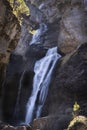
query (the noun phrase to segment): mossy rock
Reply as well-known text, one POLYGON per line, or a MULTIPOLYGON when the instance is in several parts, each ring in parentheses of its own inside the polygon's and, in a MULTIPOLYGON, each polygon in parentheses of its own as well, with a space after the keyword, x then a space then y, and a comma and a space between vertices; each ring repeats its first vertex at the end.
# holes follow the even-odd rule
POLYGON ((78 116, 74 118, 70 123, 67 130, 87 130, 87 118, 83 116, 78 116))

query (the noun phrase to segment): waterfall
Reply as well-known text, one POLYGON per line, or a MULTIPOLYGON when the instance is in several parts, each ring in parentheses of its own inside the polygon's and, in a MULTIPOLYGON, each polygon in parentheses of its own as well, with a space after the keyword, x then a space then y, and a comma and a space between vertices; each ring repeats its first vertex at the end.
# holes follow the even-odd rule
POLYGON ((36 44, 40 44, 40 39, 41 35, 43 35, 47 30, 47 25, 43 23, 41 23, 39 29, 37 29, 35 34, 34 34, 32 39, 30 43, 29 44, 29 45, 36 44))
POLYGON ((49 86, 53 70, 55 65, 57 61, 60 57, 60 56, 57 52, 57 47, 56 47, 49 49, 46 54, 46 56, 36 62, 34 68, 35 75, 33 81, 33 88, 32 93, 27 103, 25 123, 27 124, 31 122, 33 118, 33 117, 35 113, 35 118, 38 118, 40 116, 42 107, 43 107, 45 101, 47 96, 49 86), (36 103, 37 100, 37 105, 36 103))
POLYGON ((44 6, 44 3, 43 3, 39 5, 39 9, 41 10, 44 6))

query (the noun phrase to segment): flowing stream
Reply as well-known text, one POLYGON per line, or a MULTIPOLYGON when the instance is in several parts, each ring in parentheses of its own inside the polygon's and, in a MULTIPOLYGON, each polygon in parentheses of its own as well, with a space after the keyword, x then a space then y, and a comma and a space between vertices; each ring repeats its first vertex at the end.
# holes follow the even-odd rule
POLYGON ((27 103, 25 123, 27 124, 31 122, 34 117, 35 114, 35 118, 38 118, 40 116, 42 108, 46 99, 48 92, 48 90, 52 74, 54 68, 57 61, 60 57, 60 56, 57 52, 57 47, 55 47, 50 49, 49 49, 46 54, 46 56, 36 62, 34 68, 35 75, 33 81, 33 87, 31 96, 30 96, 28 101, 27 103), (36 102, 37 100, 37 104, 36 102))
POLYGON ((41 23, 39 29, 37 29, 35 34, 34 34, 30 43, 29 44, 29 45, 36 44, 40 44, 41 43, 40 38, 47 30, 47 25, 43 23, 41 23))
MULTIPOLYGON (((33 79, 33 86, 31 94, 31 96, 30 96, 26 105, 26 111, 25 120, 24 124, 28 124, 35 118, 36 118, 40 117, 42 108, 45 102, 48 92, 49 86, 51 79, 53 71, 54 68, 56 63, 61 56, 57 53, 57 47, 52 48, 48 49, 48 50, 45 56, 41 59, 37 61, 36 62, 34 68, 35 75, 33 79)), ((41 42, 41 38, 43 35, 48 29, 47 30, 47 25, 43 23, 41 23, 39 29, 37 29, 35 34, 34 34, 30 43, 29 44, 29 45, 36 44, 40 44, 41 42)), ((24 71, 20 79, 18 94, 17 101, 15 106, 14 117, 16 114, 18 118, 19 111, 19 107, 20 109, 19 105, 20 95, 22 86, 22 82, 25 72, 26 71, 24 71)))

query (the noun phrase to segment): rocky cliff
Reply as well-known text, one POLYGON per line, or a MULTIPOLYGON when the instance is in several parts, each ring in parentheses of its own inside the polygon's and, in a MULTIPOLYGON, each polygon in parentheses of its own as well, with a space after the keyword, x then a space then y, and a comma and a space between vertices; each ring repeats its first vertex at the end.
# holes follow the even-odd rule
MULTIPOLYGON (((38 130, 36 129, 44 130, 48 129, 49 130, 62 130, 67 129, 70 121, 73 117, 74 112, 73 111, 73 106, 76 101, 80 105, 80 110, 75 114, 79 115, 83 115, 87 116, 87 111, 86 113, 87 105, 86 101, 87 99, 87 43, 87 13, 87 1, 81 0, 47 0, 49 1, 43 0, 44 1, 38 0, 24 0, 26 4, 30 10, 30 16, 24 19, 24 26, 22 26, 23 31, 22 31, 20 40, 16 49, 10 56, 10 61, 7 67, 6 76, 3 89, 3 120, 11 124, 17 125, 20 121, 23 122, 25 118, 26 108, 25 108, 28 98, 31 93, 34 74, 34 68, 35 62, 43 57, 46 53, 48 49, 56 46, 58 47, 58 51, 62 56, 56 65, 53 73, 51 82, 49 88, 48 96, 42 110, 41 118, 34 120, 31 124, 33 130, 38 130), (44 30, 43 22, 48 28, 41 34, 37 40, 34 45, 29 45, 33 37, 34 36, 27 31, 28 27, 32 26, 33 29, 37 29, 41 26, 44 30), (16 109, 16 115, 13 114, 15 109, 20 83, 21 85, 21 90, 18 109, 16 109)), ((77 128, 73 130, 78 130, 77 128)), ((15 129, 17 128, 12 128, 15 129)))
POLYGON ((13 14, 12 9, 9 3, 10 2, 8 2, 5 0, 1 0, 0 3, 0 90, 1 88, 1 87, 5 74, 6 69, 5 71, 6 64, 9 62, 9 57, 12 51, 13 50, 14 50, 16 46, 20 36, 20 27, 19 23, 17 19, 13 14))

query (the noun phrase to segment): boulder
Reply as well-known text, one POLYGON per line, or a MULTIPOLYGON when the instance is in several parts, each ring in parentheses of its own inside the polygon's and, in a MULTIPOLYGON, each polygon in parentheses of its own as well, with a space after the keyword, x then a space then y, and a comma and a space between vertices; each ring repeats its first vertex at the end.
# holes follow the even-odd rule
POLYGON ((8 124, 1 121, 0 122, 0 130, 16 130, 15 127, 11 126, 8 124))
POLYGON ((21 126, 17 127, 17 129, 15 130, 27 130, 25 126, 21 126))
POLYGON ((47 130, 45 129, 52 130, 62 130, 67 128, 69 121, 70 123, 71 117, 67 115, 62 115, 61 117, 59 116, 52 116, 44 117, 37 119, 34 120, 32 124, 32 129, 34 130, 38 130, 36 129, 41 130, 47 130))
POLYGON ((83 116, 78 116, 74 118, 70 123, 67 130, 86 130, 87 128, 87 118, 83 116))
POLYGON ((87 13, 85 11, 85 3, 82 2, 84 1, 79 0, 81 1, 75 0, 77 1, 73 0, 69 1, 67 0, 67 2, 63 3, 61 1, 61 6, 59 3, 58 7, 61 8, 62 18, 60 24, 60 30, 58 38, 58 47, 61 53, 66 54, 72 52, 79 46, 83 43, 87 41, 87 36, 86 38, 87 32, 87 28, 86 30, 87 22, 86 24, 87 18, 86 20, 87 13))
POLYGON ((17 130, 12 126, 6 126, 1 130, 17 130))
POLYGON ((23 126, 19 126, 15 129, 18 130, 32 130, 30 126, 25 125, 23 126))

